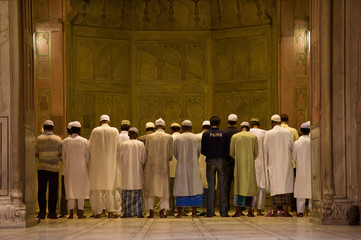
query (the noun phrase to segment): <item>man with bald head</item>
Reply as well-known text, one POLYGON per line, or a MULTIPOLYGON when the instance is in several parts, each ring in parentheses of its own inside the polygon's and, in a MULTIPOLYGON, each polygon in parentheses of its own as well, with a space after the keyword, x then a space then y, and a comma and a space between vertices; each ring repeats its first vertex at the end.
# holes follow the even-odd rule
POLYGON ((91 185, 91 192, 90 201, 92 210, 95 218, 100 218, 104 207, 108 212, 108 218, 116 218, 114 199, 114 191, 116 172, 116 163, 117 147, 119 140, 119 133, 117 129, 110 126, 110 118, 107 114, 100 117, 100 126, 94 128, 90 135, 89 144, 89 148, 91 156, 89 170, 91 185))

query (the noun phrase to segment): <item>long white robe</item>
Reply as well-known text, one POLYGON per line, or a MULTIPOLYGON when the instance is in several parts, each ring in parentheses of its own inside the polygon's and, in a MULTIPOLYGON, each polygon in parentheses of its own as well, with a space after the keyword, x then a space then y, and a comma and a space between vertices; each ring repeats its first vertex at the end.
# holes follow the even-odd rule
POLYGON ((166 133, 162 129, 158 129, 157 131, 149 135, 148 136, 146 142, 147 159, 146 161, 144 173, 145 180, 144 187, 144 193, 146 198, 149 198, 157 196, 165 199, 169 199, 169 161, 171 161, 173 157, 173 139, 171 135, 166 133))
POLYGON ((116 171, 116 162, 117 146, 119 139, 119 133, 117 129, 106 124, 103 124, 99 127, 94 128, 91 134, 89 141, 90 154, 91 154, 89 171, 91 186, 91 190, 108 190, 113 191, 114 187, 116 171))
POLYGON ((143 142, 136 140, 128 140, 120 144, 119 149, 119 154, 118 158, 122 167, 121 178, 121 184, 122 182, 121 188, 124 190, 138 190, 143 188, 144 180, 143 166, 146 160, 147 154, 143 142))
POLYGON ((72 134, 72 135, 63 140, 63 148, 62 153, 63 161, 66 167, 65 172, 64 179, 66 195, 66 199, 88 199, 90 191, 90 182, 89 178, 87 165, 89 161, 89 147, 87 139, 82 137, 77 134, 72 134))
POLYGON ((269 183, 268 172, 266 168, 266 158, 264 155, 264 138, 267 131, 262 129, 256 128, 251 128, 249 132, 257 136, 258 142, 258 156, 255 161, 256 178, 257 182, 257 187, 260 188, 267 189, 265 190, 269 191, 269 183))
MULTIPOLYGON (((116 189, 120 189, 122 186, 121 179, 123 178, 121 177, 122 169, 121 162, 119 161, 118 160, 116 165, 118 166, 116 167, 117 173, 116 171, 115 187, 116 189)), ((118 140, 117 152, 117 156, 120 156, 119 149, 121 143, 129 140, 129 138, 128 131, 124 131, 124 130, 120 132, 118 140)))
MULTIPOLYGON (((169 162, 170 172, 170 178, 175 178, 177 164, 177 160, 173 155, 173 160, 169 162)), ((174 143, 175 138, 181 134, 179 132, 175 132, 172 134, 173 142, 174 143)))
POLYGON ((201 145, 198 136, 190 132, 185 132, 175 138, 174 143, 174 155, 177 160, 177 164, 175 178, 175 182, 173 192, 173 196, 191 196, 198 195, 203 193, 203 187, 199 163, 198 159, 200 155, 201 145))
POLYGON ((312 190, 311 189, 311 158, 310 145, 311 141, 309 136, 303 135, 294 143, 294 148, 293 157, 297 164, 294 191, 294 198, 304 198, 311 199, 312 190))
MULTIPOLYGON (((204 188, 208 188, 208 184, 206 176, 206 157, 202 154, 200 154, 199 159, 199 163, 201 174, 202 181, 203 187, 204 188)), ((202 138, 203 132, 201 133, 196 134, 199 139, 200 144, 202 138)))
POLYGON ((268 159, 267 166, 269 174, 270 184, 270 195, 272 196, 281 194, 292 193, 293 191, 294 176, 293 171, 292 157, 293 145, 293 140, 291 134, 288 130, 283 128, 279 125, 275 125, 274 127, 265 134, 264 145, 264 152, 268 159))

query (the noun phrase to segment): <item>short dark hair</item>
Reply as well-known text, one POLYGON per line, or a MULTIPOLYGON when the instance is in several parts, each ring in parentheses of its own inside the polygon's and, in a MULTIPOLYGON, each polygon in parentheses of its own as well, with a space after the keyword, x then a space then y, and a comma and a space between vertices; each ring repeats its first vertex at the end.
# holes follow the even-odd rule
POLYGON ((301 132, 305 135, 308 135, 310 133, 310 129, 306 128, 301 128, 301 132))
POLYGON ((77 127, 73 127, 75 126, 71 127, 72 134, 73 133, 79 134, 81 129, 82 128, 77 127))
POLYGON ((244 128, 246 128, 247 131, 251 130, 250 129, 250 127, 246 126, 241 126, 241 130, 244 128))
POLYGON ((50 125, 45 125, 44 124, 43 129, 47 131, 52 131, 54 128, 54 126, 50 125))
POLYGON ((256 121, 250 121, 250 126, 254 127, 252 126, 258 126, 259 127, 260 126, 260 122, 256 121))
POLYGON ((281 121, 286 122, 290 119, 289 118, 287 114, 281 114, 280 117, 281 117, 281 121))
POLYGON ((204 125, 203 124, 202 129, 210 129, 212 127, 209 125, 204 125))
POLYGON ((71 127, 70 129, 68 128, 67 128, 67 133, 71 135, 72 133, 71 127))
POLYGON ((188 131, 191 132, 192 130, 192 126, 182 126, 182 130, 184 131, 188 131))
POLYGON ((130 127, 131 126, 127 124, 123 124, 122 126, 121 124, 121 130, 128 131, 130 127))
POLYGON ((236 121, 232 121, 228 120, 227 123, 228 121, 229 125, 234 125, 238 122, 236 121))
POLYGON ((210 118, 210 122, 211 126, 219 126, 220 122, 220 118, 217 116, 213 116, 210 118))
POLYGON ((176 132, 180 131, 180 127, 176 126, 172 126, 174 127, 170 127, 170 129, 176 132))
POLYGON ((154 127, 153 127, 146 128, 146 131, 150 131, 150 130, 154 131, 155 128, 154 127))

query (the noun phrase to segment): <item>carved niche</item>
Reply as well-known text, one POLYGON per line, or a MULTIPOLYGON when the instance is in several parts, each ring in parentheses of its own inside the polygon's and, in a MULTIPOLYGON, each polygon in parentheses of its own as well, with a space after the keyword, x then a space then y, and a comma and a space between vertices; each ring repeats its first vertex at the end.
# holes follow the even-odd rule
POLYGON ((147 121, 154 122, 157 118, 161 117, 165 120, 168 130, 170 126, 174 121, 180 124, 183 120, 188 119, 192 121, 193 125, 193 132, 197 133, 201 131, 202 123, 205 119, 204 95, 191 95, 187 94, 183 95, 175 95, 163 94, 161 95, 143 95, 139 97, 140 107, 139 105, 140 113, 140 120, 141 132, 144 133, 145 131, 144 127, 147 121))
POLYGON ((205 76, 206 62, 205 60, 207 56, 205 50, 205 43, 189 42, 150 42, 137 42, 137 82, 140 83, 165 83, 169 84, 197 80, 197 82, 204 80, 205 76))
POLYGON ((255 37, 246 37, 234 39, 225 39, 216 41, 216 56, 217 54, 215 69, 216 73, 215 80, 217 82, 224 82, 241 81, 262 78, 268 78, 268 53, 267 38, 264 36, 259 36, 255 37))

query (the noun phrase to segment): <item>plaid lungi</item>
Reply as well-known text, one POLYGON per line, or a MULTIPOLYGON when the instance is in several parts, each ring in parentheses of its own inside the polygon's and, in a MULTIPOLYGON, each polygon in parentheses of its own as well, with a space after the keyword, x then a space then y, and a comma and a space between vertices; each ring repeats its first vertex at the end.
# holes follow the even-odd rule
POLYGON ((142 216, 142 205, 143 199, 142 194, 142 190, 124 190, 123 193, 123 199, 124 217, 142 216))
POLYGON ((292 193, 285 193, 287 194, 282 194, 271 196, 272 207, 273 206, 283 206, 288 205, 288 206, 292 205, 292 193))
POLYGON ((249 196, 235 195, 234 198, 234 206, 243 207, 252 207, 253 201, 253 196, 249 196))

